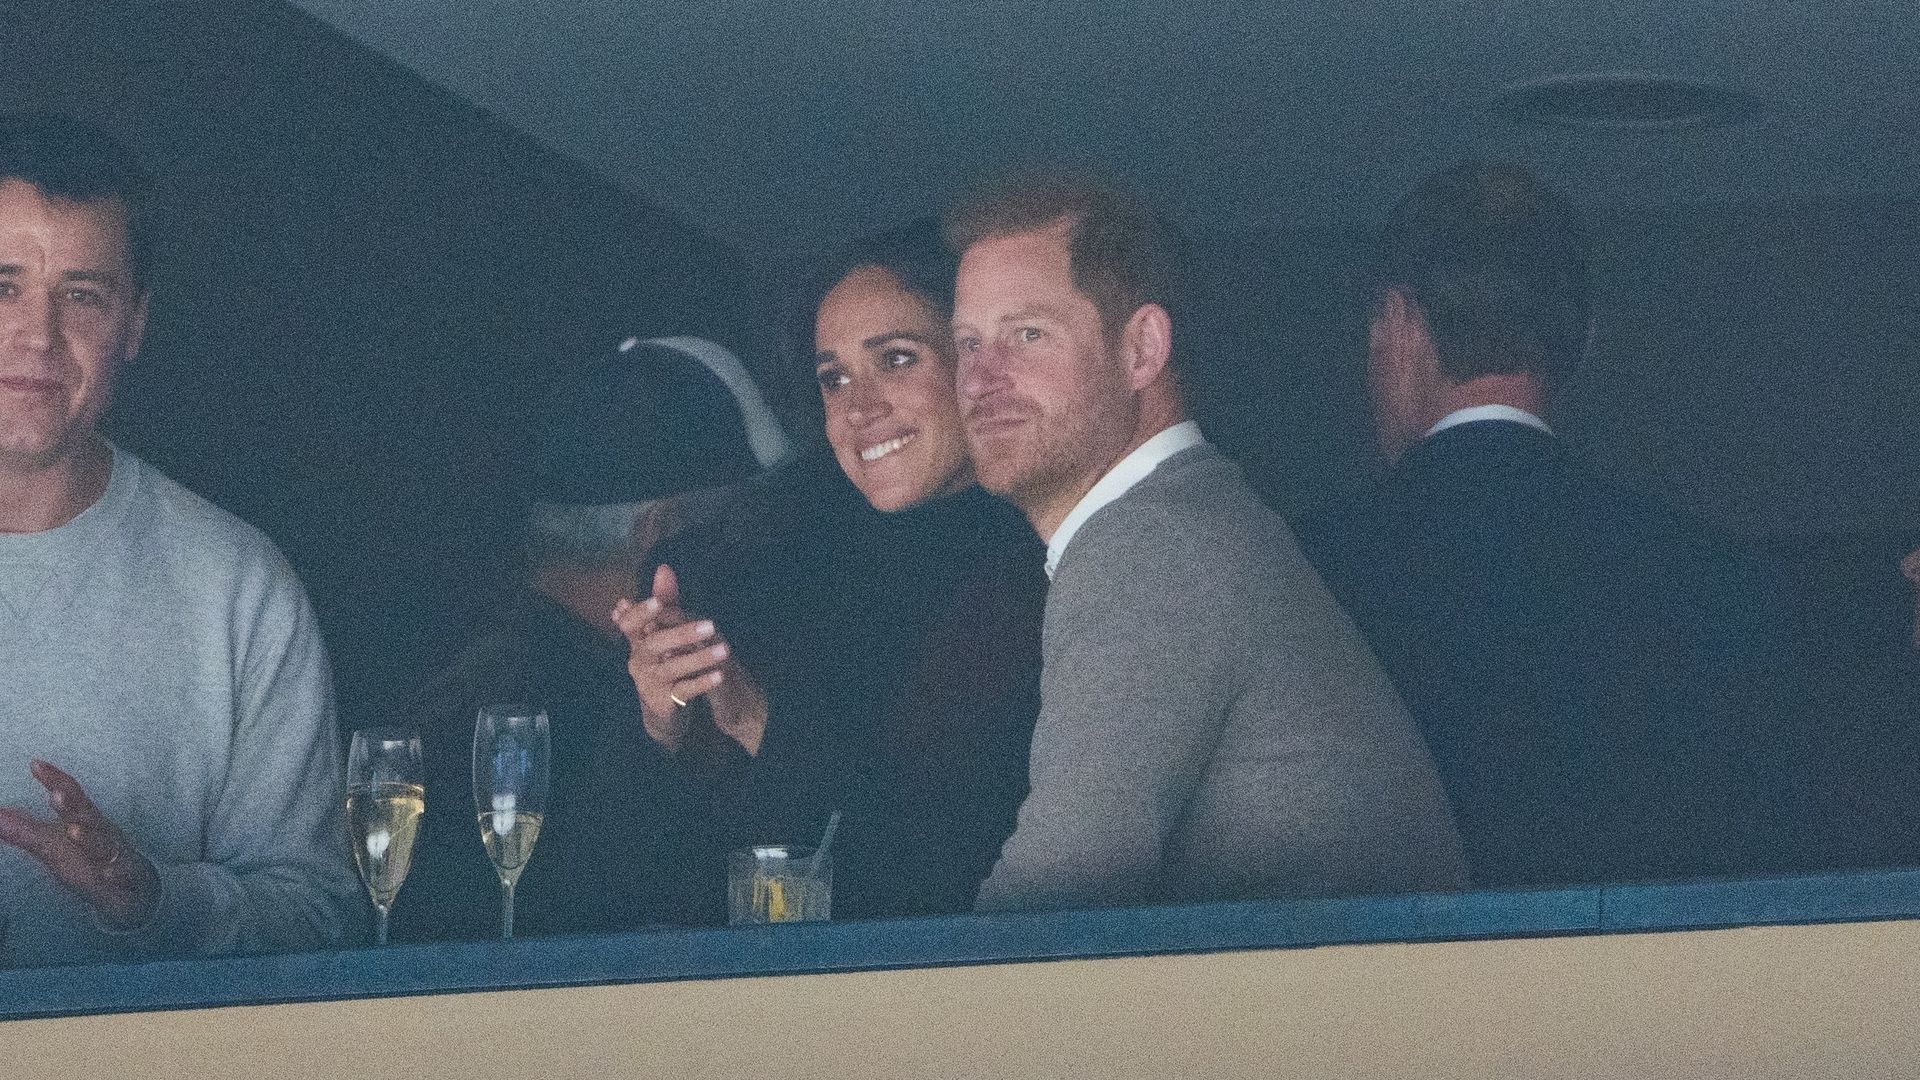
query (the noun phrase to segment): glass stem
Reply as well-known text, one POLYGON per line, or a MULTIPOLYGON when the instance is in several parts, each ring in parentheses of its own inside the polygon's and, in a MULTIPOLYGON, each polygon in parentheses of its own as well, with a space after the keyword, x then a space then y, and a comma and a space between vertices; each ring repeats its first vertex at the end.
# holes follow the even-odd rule
POLYGON ((389 907, 385 906, 376 906, 376 946, 385 946, 388 942, 389 907))
POLYGON ((509 877, 502 877, 502 940, 513 940, 514 906, 514 896, 515 882, 509 877))

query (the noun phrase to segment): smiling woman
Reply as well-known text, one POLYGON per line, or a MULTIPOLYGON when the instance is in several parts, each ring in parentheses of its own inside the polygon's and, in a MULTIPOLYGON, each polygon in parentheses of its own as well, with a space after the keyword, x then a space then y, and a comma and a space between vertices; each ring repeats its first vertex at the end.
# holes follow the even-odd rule
MULTIPOLYGON (((820 455, 771 474, 721 519, 663 543, 652 602, 622 611, 644 718, 616 769, 637 778, 646 759, 666 750, 708 801, 714 856, 678 872, 709 903, 718 896, 719 849, 812 842, 833 810, 845 812, 834 855, 832 917, 966 910, 1010 830, 1026 788, 1026 756, 1037 706, 1042 578, 1040 545, 1018 513, 976 487, 954 390, 949 326, 953 262, 930 223, 871 239, 829 261, 802 292, 790 343, 795 362, 810 361, 822 395, 831 462, 820 455)), ((616 777, 601 786, 618 805, 635 786, 616 777)), ((620 822, 632 816, 613 804, 594 816, 620 822)))
POLYGON ((895 511, 969 486, 973 478, 954 389, 954 365, 946 318, 930 298, 910 290, 893 272, 880 265, 863 265, 847 273, 820 301, 816 323, 817 373, 826 413, 826 435, 841 468, 876 510, 895 511))

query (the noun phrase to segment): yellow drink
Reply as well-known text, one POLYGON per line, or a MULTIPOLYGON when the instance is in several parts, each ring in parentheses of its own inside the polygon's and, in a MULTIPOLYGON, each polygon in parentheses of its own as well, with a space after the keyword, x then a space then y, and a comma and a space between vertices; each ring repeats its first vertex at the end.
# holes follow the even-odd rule
POLYGON ((424 807, 424 787, 418 784, 387 782, 350 788, 347 798, 348 821, 356 863, 376 907, 384 909, 392 904, 410 868, 410 859, 424 807))

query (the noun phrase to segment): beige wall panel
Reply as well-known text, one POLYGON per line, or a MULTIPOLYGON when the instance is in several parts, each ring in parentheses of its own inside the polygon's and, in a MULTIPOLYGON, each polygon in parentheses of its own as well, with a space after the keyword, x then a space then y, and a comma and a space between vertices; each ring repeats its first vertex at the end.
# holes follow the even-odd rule
POLYGON ((353 1077, 371 1080, 449 1076, 478 1080, 576 1076, 714 1078, 940 1077, 944 1078, 1391 1077, 1920 1078, 1920 921, 1490 942, 1386 945, 475 994, 0 1023, 0 1077, 353 1077))

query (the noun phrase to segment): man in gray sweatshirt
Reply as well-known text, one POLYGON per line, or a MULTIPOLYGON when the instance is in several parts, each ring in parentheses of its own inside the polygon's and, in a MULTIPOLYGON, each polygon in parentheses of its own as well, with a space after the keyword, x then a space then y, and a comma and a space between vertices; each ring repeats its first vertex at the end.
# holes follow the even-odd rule
POLYGON ((43 115, 0 121, 0 966, 314 948, 336 942, 365 907, 348 858, 329 668, 312 613, 294 573, 265 537, 107 442, 96 429, 117 372, 141 344, 148 296, 140 199, 147 180, 125 149, 92 127, 43 115))
POLYGON ((976 906, 984 910, 1108 905, 1128 902, 1404 892, 1460 888, 1464 880, 1458 836, 1425 746, 1372 654, 1299 552, 1290 532, 1189 420, 1173 363, 1177 265, 1172 238, 1154 216, 1126 199, 1079 182, 1039 179, 1015 183, 955 212, 948 237, 962 253, 954 320, 960 397, 981 484, 1020 506, 1048 546, 1041 710, 1031 752, 1031 793, 976 906))

